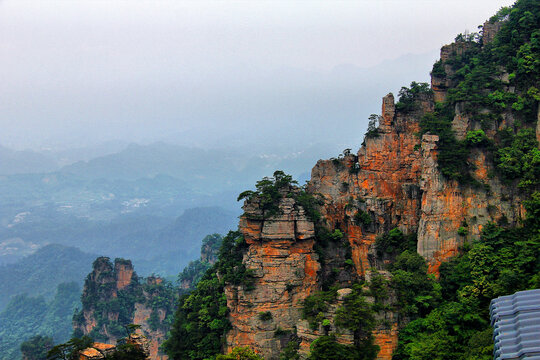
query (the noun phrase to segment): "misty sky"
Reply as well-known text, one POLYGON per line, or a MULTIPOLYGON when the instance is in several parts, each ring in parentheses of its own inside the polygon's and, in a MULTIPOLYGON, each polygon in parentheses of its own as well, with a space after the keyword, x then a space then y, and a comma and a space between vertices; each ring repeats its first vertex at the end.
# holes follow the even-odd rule
POLYGON ((81 146, 112 140, 147 142, 159 140, 205 146, 228 141, 235 143, 283 140, 313 142, 342 138, 359 144, 370 113, 380 112, 380 97, 414 80, 427 81, 430 67, 441 46, 452 41, 455 35, 466 30, 473 31, 502 6, 512 5, 513 1, 496 0, 244 1, 46 1, 0 0, 0 144, 18 149, 81 146))

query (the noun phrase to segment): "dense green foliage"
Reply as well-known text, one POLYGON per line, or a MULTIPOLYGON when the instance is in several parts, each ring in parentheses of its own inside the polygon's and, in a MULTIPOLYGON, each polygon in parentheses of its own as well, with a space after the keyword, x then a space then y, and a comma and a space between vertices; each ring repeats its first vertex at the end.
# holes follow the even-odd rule
POLYGON ((279 212, 279 200, 283 197, 282 191, 289 192, 292 185, 297 184, 296 180, 293 180, 291 175, 286 174, 282 171, 278 170, 274 172, 273 177, 265 177, 257 182, 255 191, 248 190, 241 193, 237 199, 239 201, 245 199, 249 202, 255 199, 259 202, 259 207, 263 213, 263 217, 271 217, 277 215, 279 212))
POLYGON ((335 323, 338 328, 345 328, 353 331, 354 341, 354 349, 357 354, 355 359, 375 359, 379 348, 373 344, 372 332, 376 324, 374 306, 366 301, 364 291, 361 284, 355 284, 352 289, 352 293, 345 298, 343 306, 337 310, 335 318, 335 323))
MULTIPOLYGON (((428 133, 439 135, 438 150, 438 164, 442 174, 448 178, 457 180, 461 183, 478 183, 470 174, 473 167, 468 160, 471 147, 489 146, 497 162, 499 173, 503 179, 521 179, 521 188, 537 186, 539 155, 537 146, 527 134, 532 130, 521 129, 522 125, 530 126, 534 125, 539 101, 540 75, 540 7, 536 0, 518 0, 512 9, 504 8, 490 20, 504 19, 504 24, 493 41, 482 46, 481 37, 476 34, 458 36, 456 46, 461 47, 462 51, 453 55, 445 64, 451 66, 452 72, 450 79, 454 85, 449 89, 446 101, 436 104, 435 111, 424 116, 421 121, 421 134, 428 133), (464 140, 457 140, 452 130, 452 122, 454 118, 456 105, 460 108, 461 115, 468 117, 475 123, 480 125, 483 130, 496 129, 502 119, 502 114, 511 114, 515 119, 513 127, 505 129, 505 134, 516 138, 515 142, 505 143, 505 138, 499 137, 489 140, 481 130, 470 131, 464 140), (523 141, 526 136, 531 140, 523 141)), ((432 74, 439 77, 446 77, 443 62, 437 62, 434 66, 432 74)), ((395 105, 398 109, 409 110, 399 103, 414 103, 414 98, 405 92, 404 100, 395 105)))
POLYGON ((248 347, 235 347, 229 354, 225 355, 218 355, 216 359, 219 360, 264 360, 263 358, 248 347))
MULTIPOLYGON (((491 223, 484 227, 481 237, 465 249, 463 254, 449 262, 441 265, 439 286, 433 288, 433 296, 424 307, 424 300, 417 307, 420 317, 410 322, 400 334, 400 341, 396 359, 492 359, 492 334, 489 322, 489 301, 496 297, 540 286, 540 223, 537 218, 540 213, 540 193, 536 192, 525 204, 528 214, 522 227, 504 228, 491 223), (433 309, 433 300, 438 290, 441 294, 437 306, 433 309)), ((415 291, 411 289, 409 299, 413 298, 415 291)), ((401 281, 394 276, 392 282, 401 281)), ((404 290, 410 286, 405 282, 404 290)))
POLYGON ((262 210, 263 218, 269 218, 279 213, 279 200, 285 196, 294 198, 297 204, 301 206, 305 210, 306 214, 312 221, 316 222, 320 219, 320 215, 317 209, 317 205, 320 205, 320 200, 311 194, 307 193, 305 187, 293 187, 299 183, 289 175, 280 170, 276 170, 272 177, 266 177, 256 183, 256 191, 247 190, 241 193, 238 197, 238 201, 245 199, 249 202, 257 201, 260 209, 262 210))
POLYGON ((72 330, 71 318, 76 307, 80 306, 80 287, 75 283, 66 283, 58 286, 55 296, 50 302, 46 302, 43 297, 30 297, 26 295, 18 295, 12 299, 6 308, 0 315, 0 359, 12 359, 20 356, 20 349, 21 343, 38 334, 43 336, 52 337, 55 342, 66 341, 70 337, 72 330))
POLYGON ((535 188, 539 185, 540 173, 540 150, 538 150, 538 143, 534 129, 520 129, 515 136, 510 129, 506 128, 500 132, 501 146, 496 152, 495 157, 497 168, 500 171, 502 178, 508 181, 519 180, 518 186, 522 188, 535 188))
POLYGON ((384 254, 395 255, 400 253, 406 250, 412 251, 416 251, 416 247, 417 243, 416 238, 417 238, 416 234, 410 234, 406 235, 396 227, 388 232, 376 238, 375 246, 378 256, 383 256, 384 254))
MULTIPOLYGON (((334 335, 321 337, 311 344, 311 351, 309 359, 339 359, 343 356, 348 359, 375 359, 378 349, 373 343, 372 331, 377 323, 375 319, 376 312, 380 310, 377 306, 366 301, 365 296, 372 295, 365 292, 361 284, 354 284, 351 293, 345 297, 343 305, 337 309, 334 324, 338 333, 342 329, 346 329, 352 332, 355 344, 348 346, 338 344, 334 335)), ((311 328, 315 330, 322 324, 327 335, 331 327, 330 321, 326 318, 329 306, 337 300, 337 287, 330 290, 318 292, 306 298, 302 311, 303 318, 308 320, 311 328)))
POLYGON ((436 305, 440 299, 440 285, 435 281, 435 277, 427 274, 427 265, 425 259, 415 251, 406 250, 397 256, 396 260, 389 267, 392 274, 392 278, 390 284, 391 288, 395 291, 397 299, 397 309, 401 318, 412 319, 425 314, 431 310, 436 305))
POLYGON ((438 61, 434 63, 431 74, 436 77, 441 78, 445 78, 446 76, 446 72, 444 68, 444 66, 441 60, 438 60, 438 61))
POLYGON ((406 87, 402 87, 398 94, 399 96, 398 102, 395 105, 397 110, 406 113, 411 112, 418 109, 418 101, 423 94, 428 95, 432 93, 432 91, 428 83, 418 83, 413 81, 410 86, 410 88, 406 87))
POLYGON ((328 336, 322 336, 317 339, 311 344, 309 360, 335 360, 352 359, 350 360, 358 359, 356 351, 350 346, 337 343, 335 335, 330 335, 328 336))
POLYGON ((354 219, 356 223, 356 224, 366 226, 372 223, 373 220, 372 219, 368 212, 362 210, 358 210, 358 212, 354 214, 354 219))
POLYGON ((247 245, 240 233, 231 231, 224 237, 217 261, 205 274, 192 292, 188 295, 183 295, 180 299, 169 339, 164 343, 163 347, 171 359, 212 359, 221 352, 225 333, 230 329, 230 324, 227 318, 228 311, 223 287, 228 283, 250 287, 250 275, 242 263, 242 257, 247 245))
POLYGON ((189 263, 178 276, 178 284, 180 285, 179 294, 185 294, 191 292, 204 275, 209 268, 216 262, 223 239, 221 235, 217 234, 211 234, 213 235, 208 235, 203 239, 201 247, 201 258, 189 263))
POLYGON ((54 344, 52 337, 37 335, 22 343, 20 348, 23 358, 27 360, 47 360, 47 353, 53 348, 54 344))
POLYGON ((308 320, 309 324, 312 329, 316 329, 319 325, 321 321, 325 318, 325 313, 328 309, 330 303, 331 303, 335 300, 337 296, 337 292, 335 288, 328 291, 321 291, 307 297, 304 301, 302 311, 302 315, 304 319, 308 320))

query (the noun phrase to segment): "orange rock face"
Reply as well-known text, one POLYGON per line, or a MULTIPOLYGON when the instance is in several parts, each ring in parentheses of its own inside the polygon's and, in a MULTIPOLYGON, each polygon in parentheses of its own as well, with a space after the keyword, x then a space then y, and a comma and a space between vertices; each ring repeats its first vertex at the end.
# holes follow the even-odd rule
POLYGON ((132 266, 131 261, 124 263, 119 262, 115 262, 116 285, 117 290, 121 290, 127 287, 131 283, 134 270, 132 266))
MULTIPOLYGON (((471 43, 462 42, 444 46, 440 52, 446 78, 432 78, 433 94, 420 95, 417 109, 407 113, 397 112, 392 93, 383 98, 382 113, 376 134, 365 139, 365 143, 355 155, 347 152, 336 159, 319 160, 313 169, 307 189, 309 193, 320 195, 323 201, 319 209, 322 218, 321 223, 332 233, 339 229, 351 248, 355 279, 369 277, 372 269, 384 270, 385 264, 377 256, 373 245, 377 237, 396 227, 406 234, 418 233, 417 251, 427 260, 430 272, 438 276, 440 264, 457 255, 463 243, 479 236, 483 227, 489 222, 503 219, 515 226, 524 215, 519 195, 514 189, 501 183, 494 173, 493 163, 482 148, 472 148, 469 160, 475 167, 473 175, 478 182, 477 186, 461 184, 443 177, 437 166, 438 135, 425 134, 420 138, 420 121, 423 115, 434 110, 435 102, 445 100, 447 88, 455 86, 452 82, 453 69, 446 61, 469 50, 471 43)), ((251 346, 264 355, 266 359, 278 359, 281 346, 273 334, 278 327, 285 330, 296 327, 301 342, 300 351, 302 359, 308 356, 310 343, 322 334, 320 330, 311 330, 299 316, 302 299, 320 288, 318 283, 332 260, 326 259, 320 263, 313 250, 314 240, 313 224, 298 211, 293 199, 284 198, 280 206, 283 212, 274 219, 261 220, 264 216, 256 204, 246 203, 240 223, 240 229, 250 247, 244 257, 244 264, 256 274, 255 290, 247 291, 241 287, 228 287, 226 291, 233 330, 227 335, 227 346, 251 346), (272 314, 272 321, 260 321, 257 314, 268 311, 272 314)), ((390 359, 397 346, 399 326, 396 315, 389 312, 381 315, 387 320, 374 331, 375 342, 380 348, 378 359, 390 359)), ((468 131, 480 129, 479 124, 470 121, 462 105, 457 104, 452 126, 458 140, 465 138, 468 131)), ((491 137, 502 127, 513 123, 512 114, 503 114, 503 121, 485 132, 491 137)), ((338 336, 338 341, 347 343, 347 335, 338 336)), ((487 32, 498 31, 496 25, 487 32)), ((540 124, 536 134, 540 140, 540 124)))
MULTIPOLYGON (((340 229, 346 236, 352 248, 353 258, 358 275, 363 276, 366 270, 377 265, 370 262, 368 255, 376 236, 397 226, 406 233, 414 232, 418 226, 421 195, 419 184, 421 172, 421 153, 418 147, 419 139, 415 134, 419 132, 419 124, 412 117, 396 114, 393 95, 389 94, 383 100, 382 114, 377 137, 366 138, 365 145, 358 152, 357 156, 350 155, 338 160, 319 161, 313 169, 309 188, 309 192, 322 194, 325 200, 321 210, 322 215, 331 229, 340 229), (361 213, 368 214, 371 219, 371 224, 360 224, 355 219, 355 215, 361 213)), ((431 110, 432 103, 426 99, 422 104, 422 111, 431 110)))
POLYGON ((282 346, 280 339, 275 337, 275 332, 278 328, 284 330, 293 330, 300 318, 303 300, 319 288, 317 274, 320 266, 313 248, 314 242, 314 227, 312 222, 308 220, 302 208, 297 206, 292 198, 282 198, 280 205, 281 214, 266 220, 259 220, 260 214, 245 207, 246 213, 241 219, 240 229, 243 233, 246 240, 250 245, 244 257, 244 266, 252 271, 255 279, 254 290, 247 290, 242 286, 227 286, 225 291, 233 329, 227 334, 227 346, 229 351, 235 346, 249 346, 263 355, 265 359, 277 359, 282 346), (272 315, 270 320, 263 320, 259 314, 268 312, 272 315))
MULTIPOLYGON (((103 343, 96 342, 91 345, 91 347, 84 349, 79 352, 79 360, 98 360, 105 359, 106 356, 113 355, 117 350, 115 345, 103 343)), ((147 357, 145 358, 149 359, 148 354, 148 347, 147 340, 145 337, 138 334, 132 334, 126 339, 126 343, 131 344, 135 346, 144 351, 147 357)))
MULTIPOLYGON (((146 344, 149 356, 149 359, 156 360, 165 360, 169 358, 167 356, 159 352, 159 346, 165 341, 166 331, 160 329, 154 330, 150 328, 148 322, 153 310, 140 303, 135 303, 135 311, 133 317, 133 323, 142 325, 138 332, 144 334, 147 340, 146 344)), ((158 311, 158 316, 160 321, 164 320, 166 315, 164 311, 158 311)))
POLYGON ((492 164, 486 159, 485 154, 479 150, 474 150, 471 155, 476 167, 474 176, 485 184, 483 188, 462 186, 455 181, 449 181, 443 178, 436 166, 437 152, 436 148, 437 136, 429 135, 424 135, 422 143, 423 159, 421 188, 423 193, 420 220, 418 230, 418 246, 417 251, 428 261, 430 272, 437 275, 441 263, 457 255, 461 246, 469 239, 479 237, 483 226, 492 221, 497 221, 504 217, 511 224, 517 224, 525 215, 520 205, 521 200, 518 194, 513 193, 512 189, 504 186, 497 177, 490 178, 486 175, 493 172, 492 164), (459 227, 466 229, 467 235, 458 235, 459 227))
POLYGON ((393 353, 397 348, 398 342, 398 323, 392 324, 390 329, 375 330, 373 335, 375 339, 374 344, 380 347, 377 359, 382 360, 391 360, 393 353))
POLYGON ((79 360, 93 360, 104 359, 105 356, 113 353, 116 348, 114 345, 102 343, 95 343, 90 347, 83 350, 79 353, 79 360))

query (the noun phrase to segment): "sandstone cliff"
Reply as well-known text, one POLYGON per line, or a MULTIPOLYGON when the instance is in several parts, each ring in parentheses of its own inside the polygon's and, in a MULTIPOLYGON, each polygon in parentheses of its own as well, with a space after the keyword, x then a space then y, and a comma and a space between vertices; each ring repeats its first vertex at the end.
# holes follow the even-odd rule
MULTIPOLYGON (((243 258, 244 265, 254 273, 253 289, 230 285, 225 288, 232 327, 227 336, 227 349, 237 346, 251 346, 266 359, 278 359, 280 352, 291 339, 291 333, 298 338, 300 357, 306 358, 311 343, 318 337, 333 331, 333 315, 351 284, 358 279, 369 279, 374 270, 383 271, 389 260, 377 254, 374 245, 376 238, 396 228, 407 234, 417 234, 417 252, 427 260, 430 273, 438 275, 440 265, 459 253, 464 243, 480 235, 483 227, 491 221, 516 226, 525 215, 520 190, 512 183, 493 175, 496 169, 488 146, 470 146, 465 161, 470 171, 467 182, 444 175, 438 161, 441 140, 438 135, 421 130, 425 114, 437 114, 451 89, 459 83, 459 74, 455 74, 454 62, 493 40, 502 25, 485 23, 483 42, 462 41, 442 47, 438 72, 432 73, 432 87, 414 95, 414 107, 397 106, 393 94, 383 97, 379 127, 367 135, 362 147, 355 153, 347 150, 337 158, 319 161, 312 170, 307 192, 322 199, 317 208, 321 219, 310 219, 295 198, 285 191, 279 201, 279 212, 267 217, 257 197, 246 200, 239 227, 248 246, 243 258), (327 328, 311 329, 300 313, 306 297, 324 288, 325 281, 330 281, 342 288, 337 300, 324 315, 327 320, 327 328), (337 229, 344 238, 325 249, 322 259, 316 248, 320 239, 317 228, 333 234, 337 229), (352 261, 352 270, 343 265, 348 255, 352 261), (341 251, 349 248, 350 256, 341 251)), ((472 113, 466 102, 452 102, 453 117, 451 127, 456 139, 462 142, 475 131, 493 140, 504 128, 516 126, 511 108, 500 111, 492 122, 479 122, 495 112, 486 108, 472 113)), ((377 315, 383 319, 372 333, 380 348, 378 359, 390 359, 396 347, 400 325, 397 315, 391 311, 382 311, 377 315)), ((508 73, 502 70, 493 76, 503 84, 502 91, 512 94, 517 90, 508 83, 508 73)), ((351 334, 340 332, 337 341, 346 344, 352 342, 351 334)), ((535 114, 540 113, 537 102, 535 114)))
POLYGON ((540 66, 540 7, 536 0, 519 0, 513 8, 504 8, 483 25, 483 34, 459 34, 454 43, 441 48, 441 59, 433 65, 431 84, 414 82, 400 90, 396 99, 391 93, 383 97, 381 115, 370 115, 368 130, 358 152, 347 148, 337 157, 317 162, 306 185, 299 188, 290 176, 279 170, 238 197, 245 200, 239 228, 225 236, 217 261, 188 296, 182 298, 166 348, 172 358, 206 359, 239 346, 249 346, 268 360, 339 359, 443 358, 491 357, 492 341, 487 312, 491 298, 540 285, 540 225, 535 217, 540 211, 540 124, 540 66))
POLYGON ((111 344, 115 344, 119 339, 126 336, 126 325, 135 324, 141 325, 139 332, 147 338, 150 359, 162 360, 168 358, 159 351, 159 346, 164 340, 173 312, 175 297, 175 291, 160 278, 152 277, 141 279, 137 276, 130 260, 117 259, 112 264, 107 257, 100 257, 93 263, 93 270, 87 277, 83 291, 82 298, 83 309, 74 317, 75 336, 88 335, 96 340, 111 344))
POLYGON ((318 289, 318 272, 320 268, 318 256, 314 250, 314 224, 306 215, 303 208, 296 203, 294 199, 283 197, 279 202, 280 214, 265 220, 263 214, 257 203, 250 203, 245 206, 245 214, 241 217, 240 228, 249 247, 244 256, 244 263, 247 269, 252 271, 253 280, 252 289, 241 286, 228 285, 225 289, 233 329, 227 334, 227 345, 231 348, 235 346, 252 346, 269 360, 277 357, 283 345, 283 339, 275 336, 276 331, 291 332, 301 318, 301 308, 304 299, 318 289))

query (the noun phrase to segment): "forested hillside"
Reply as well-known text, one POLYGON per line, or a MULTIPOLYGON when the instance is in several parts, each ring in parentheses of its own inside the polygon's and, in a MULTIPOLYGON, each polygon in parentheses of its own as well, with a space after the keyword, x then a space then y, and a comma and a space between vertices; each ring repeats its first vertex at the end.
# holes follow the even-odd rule
POLYGON ((95 255, 85 253, 75 248, 59 245, 51 244, 38 249, 35 253, 22 259, 17 263, 0 266, 0 310, 1 312, 13 296, 25 294, 31 297, 43 296, 46 301, 50 300, 54 295, 58 285, 65 282, 75 282, 82 288, 84 278, 91 268, 92 261, 95 259, 95 255))
POLYGON ((23 342, 37 335, 48 338, 48 343, 57 343, 64 342, 70 338, 73 331, 71 319, 76 308, 81 306, 80 298, 81 288, 76 282, 58 284, 55 295, 51 300, 47 301, 41 296, 31 297, 25 294, 15 296, 0 314, 0 359, 5 360, 17 359, 21 357, 20 347, 23 342))

